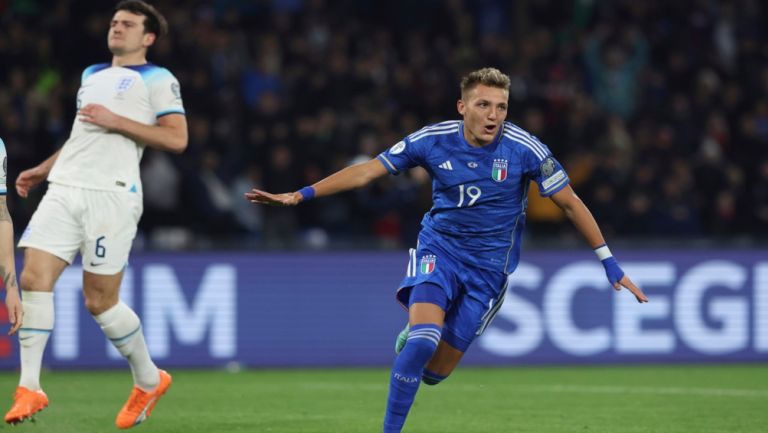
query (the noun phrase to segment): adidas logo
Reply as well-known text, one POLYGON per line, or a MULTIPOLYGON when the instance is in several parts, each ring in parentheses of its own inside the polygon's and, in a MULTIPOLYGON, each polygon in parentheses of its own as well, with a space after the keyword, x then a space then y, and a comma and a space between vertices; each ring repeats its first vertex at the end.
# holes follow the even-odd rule
POLYGON ((453 170, 453 168, 451 162, 448 160, 439 165, 438 167, 449 171, 453 170))

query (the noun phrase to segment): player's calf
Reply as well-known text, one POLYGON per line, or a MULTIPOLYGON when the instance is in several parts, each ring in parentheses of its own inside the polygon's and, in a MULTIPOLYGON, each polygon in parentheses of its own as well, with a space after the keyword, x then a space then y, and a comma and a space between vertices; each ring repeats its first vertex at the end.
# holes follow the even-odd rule
POLYGON ((400 433, 402 429, 420 383, 424 366, 434 354, 440 341, 441 327, 435 324, 420 324, 412 327, 409 334, 406 345, 395 361, 390 380, 390 386, 384 423, 384 433, 400 433))

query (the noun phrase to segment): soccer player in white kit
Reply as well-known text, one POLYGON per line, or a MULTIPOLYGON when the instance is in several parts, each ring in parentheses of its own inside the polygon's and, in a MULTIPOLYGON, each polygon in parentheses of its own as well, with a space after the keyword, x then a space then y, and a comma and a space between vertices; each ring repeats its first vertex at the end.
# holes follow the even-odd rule
POLYGON ((108 33, 108 46, 113 55, 111 63, 93 65, 85 69, 77 99, 78 111, 70 137, 60 150, 38 166, 24 171, 17 177, 16 188, 20 196, 26 197, 30 189, 48 177, 49 187, 18 244, 25 249, 24 267, 21 275, 23 318, 19 331, 21 368, 21 376, 12 407, 5 417, 7 423, 19 423, 48 406, 48 398, 41 388, 39 378, 43 352, 54 323, 53 288, 58 278, 79 252, 82 257, 85 305, 105 334, 130 364, 135 385, 128 400, 117 415, 116 425, 121 428, 129 428, 144 421, 171 384, 171 375, 156 367, 149 355, 138 315, 119 299, 119 288, 143 206, 139 162, 145 146, 178 153, 187 147, 187 126, 178 81, 168 70, 147 62, 147 49, 168 30, 163 16, 147 3, 137 0, 126 0, 117 4, 108 33))

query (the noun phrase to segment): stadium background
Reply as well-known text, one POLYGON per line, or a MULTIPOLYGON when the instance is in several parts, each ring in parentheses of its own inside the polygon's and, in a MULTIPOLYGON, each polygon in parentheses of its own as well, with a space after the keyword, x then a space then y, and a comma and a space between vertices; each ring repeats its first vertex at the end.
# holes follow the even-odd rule
MULTIPOLYGON (((637 308, 627 293, 614 294, 605 283, 602 268, 563 217, 549 202, 532 198, 521 266, 499 317, 467 359, 471 365, 767 361, 768 355, 768 64, 765 5, 757 1, 670 1, 411 0, 156 1, 171 23, 171 34, 150 51, 149 61, 168 67, 180 80, 191 133, 188 151, 178 156, 147 150, 143 162, 145 210, 122 295, 142 315, 151 351, 161 365, 172 367, 386 366, 392 361, 392 342, 406 318, 391 296, 407 264, 407 253, 430 201, 429 183, 421 170, 384 180, 368 188, 289 209, 251 206, 241 195, 254 186, 277 192, 294 190, 355 161, 370 158, 427 123, 454 118, 459 78, 472 69, 493 65, 512 77, 509 119, 538 136, 566 166, 575 188, 595 215, 624 268, 648 293, 652 303, 637 308)), ((75 99, 83 67, 110 59, 105 42, 111 2, 0 0, 0 131, 9 155, 9 185, 21 170, 41 162, 66 140, 75 110, 75 99)), ((44 361, 52 368, 123 366, 87 314, 79 297, 80 271, 76 264, 63 275, 56 292, 57 324, 44 361)), ((11 190, 7 199, 19 236, 44 192, 42 187, 23 201, 11 190)), ((15 338, 0 337, 0 366, 11 371, 18 364, 15 338)))

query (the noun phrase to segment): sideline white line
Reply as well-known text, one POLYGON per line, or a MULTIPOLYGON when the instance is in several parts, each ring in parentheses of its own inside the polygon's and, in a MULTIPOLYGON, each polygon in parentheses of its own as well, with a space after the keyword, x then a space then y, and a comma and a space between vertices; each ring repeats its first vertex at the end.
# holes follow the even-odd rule
POLYGON ((667 387, 597 386, 567 385, 521 385, 513 388, 536 392, 555 392, 578 393, 601 394, 636 394, 659 395, 679 395, 702 396, 745 397, 768 398, 768 390, 733 389, 723 388, 701 388, 679 387, 667 387))
MULTIPOLYGON (((519 385, 511 384, 507 389, 511 392, 520 391, 529 392, 552 393, 610 394, 670 395, 687 396, 729 397, 768 398, 768 390, 719 388, 667 387, 622 386, 567 385, 563 384, 545 385, 519 385)), ((301 388, 309 390, 318 390, 333 391, 337 390, 377 392, 386 390, 388 384, 384 381, 380 383, 369 383, 363 382, 351 383, 307 382, 297 385, 301 388)), ((479 391, 488 392, 489 386, 484 384, 472 385, 446 382, 442 388, 465 392, 479 391)))

